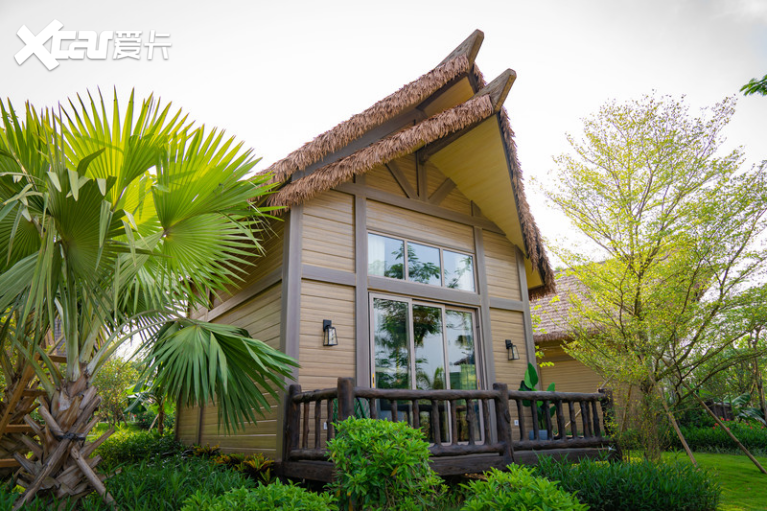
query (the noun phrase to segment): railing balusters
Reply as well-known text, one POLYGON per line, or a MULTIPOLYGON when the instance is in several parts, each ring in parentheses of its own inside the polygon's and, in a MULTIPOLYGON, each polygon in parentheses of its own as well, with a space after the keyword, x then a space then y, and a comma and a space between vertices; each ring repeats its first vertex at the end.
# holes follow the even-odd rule
POLYGON ((291 384, 285 407, 285 434, 283 444, 283 460, 287 463, 300 460, 327 460, 327 443, 335 438, 335 422, 347 418, 362 408, 364 416, 380 419, 387 402, 391 412, 391 421, 404 422, 427 431, 431 442, 430 451, 433 457, 493 453, 513 460, 514 448, 539 450, 595 447, 602 448, 611 443, 606 423, 602 423, 597 405, 609 406, 609 394, 564 393, 535 391, 529 392, 509 391, 507 385, 495 384, 492 390, 449 390, 370 389, 354 386, 351 378, 340 378, 336 388, 302 392, 299 386, 291 384), (520 439, 515 440, 517 433, 513 433, 509 409, 512 398, 515 402, 520 439), (580 404, 583 426, 582 436, 579 435, 577 404, 580 404), (533 432, 530 436, 525 419, 532 414, 533 432), (544 427, 548 434, 547 441, 540 438, 544 427), (570 418, 569 437, 566 417, 568 411, 570 418), (530 403, 530 413, 525 409, 524 402, 530 403), (422 419, 421 412, 428 412, 430 416, 422 419), (556 425, 550 412, 556 413, 556 425), (539 409, 538 402, 544 405, 539 409))
POLYGON ((562 401, 558 399, 555 403, 556 413, 557 429, 558 436, 561 440, 566 438, 565 426, 565 422, 564 418, 562 401))
POLYGON ((332 440, 334 437, 334 424, 332 415, 333 411, 333 399, 327 399, 327 435, 326 444, 328 440, 332 440))
POLYGON ((491 433, 490 416, 488 400, 486 399, 482 399, 483 426, 484 436, 484 444, 491 444, 491 433))
POLYGON ((596 401, 591 401, 592 413, 592 417, 594 428, 594 435, 598 437, 602 436, 600 429, 599 422, 599 416, 597 410, 597 405, 596 401))
POLYGON ((568 402, 570 421, 572 439, 578 438, 577 419, 575 412, 574 404, 573 400, 568 402))
POLYGON ((431 399, 431 422, 433 439, 435 444, 439 445, 442 441, 440 423, 440 415, 439 408, 437 400, 431 399))
POLYGON ((531 411, 532 415, 533 439, 536 440, 540 440, 539 429, 539 422, 537 406, 537 401, 532 399, 531 404, 532 402, 531 411))
POLYGON ((446 401, 446 406, 449 406, 450 414, 451 440, 451 445, 456 445, 458 442, 457 419, 456 400, 446 401))
POLYGON ((321 422, 321 401, 316 401, 314 406, 315 410, 315 441, 314 443, 315 449, 319 449, 322 435, 321 422))
POLYGON ((590 416, 589 409, 589 405, 587 401, 580 401, 584 431, 584 437, 590 437, 592 436, 590 416))
POLYGON ((301 443, 302 448, 305 449, 308 447, 309 425, 309 412, 310 402, 304 402, 303 411, 303 427, 301 443))
POLYGON ((515 399, 516 404, 517 408, 519 429, 520 436, 520 440, 526 440, 526 430, 524 416, 524 408, 521 400, 515 399))
POLYGON ((546 428, 547 434, 547 439, 552 441, 553 437, 553 431, 551 419, 550 408, 550 402, 547 400, 543 400, 543 408, 544 420, 546 428))
POLYGON ((472 400, 466 398, 466 403, 467 409, 466 414, 468 435, 468 439, 469 445, 475 445, 475 431, 474 422, 476 419, 476 415, 472 401, 472 400))

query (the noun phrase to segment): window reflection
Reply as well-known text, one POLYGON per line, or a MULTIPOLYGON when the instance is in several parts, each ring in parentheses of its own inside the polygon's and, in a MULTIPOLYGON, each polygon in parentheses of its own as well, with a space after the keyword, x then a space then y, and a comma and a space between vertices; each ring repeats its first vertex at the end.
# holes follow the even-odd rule
POLYGON ((368 258, 369 262, 368 273, 370 275, 380 276, 398 279, 404 279, 404 241, 374 234, 368 234, 368 258))
POLYGON ((473 256, 445 250, 443 252, 445 281, 445 285, 450 288, 471 291, 475 291, 474 281, 473 256))
POLYGON ((441 286, 440 256, 439 249, 434 247, 409 242, 407 243, 408 257, 408 280, 421 283, 441 286))

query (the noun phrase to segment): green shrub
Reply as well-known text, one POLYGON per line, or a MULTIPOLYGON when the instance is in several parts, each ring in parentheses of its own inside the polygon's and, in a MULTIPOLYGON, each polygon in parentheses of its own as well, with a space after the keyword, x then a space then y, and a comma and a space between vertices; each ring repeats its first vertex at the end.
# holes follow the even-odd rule
POLYGON ((422 431, 409 427, 406 423, 350 417, 346 420, 336 424, 337 437, 328 443, 331 459, 336 467, 336 479, 329 487, 337 493, 341 509, 356 509, 405 510, 426 509, 439 497, 441 480, 429 466, 429 450, 422 431))
POLYGON ((486 473, 487 481, 475 481, 464 486, 467 491, 467 498, 462 509, 468 511, 499 510, 547 510, 570 511, 588 511, 588 506, 580 503, 576 497, 559 488, 557 483, 534 475, 534 469, 510 464, 505 472, 494 469, 486 473))
POLYGON ((712 511, 716 509, 720 498, 721 488, 705 471, 697 469, 690 464, 681 462, 667 463, 655 463, 645 460, 638 462, 611 462, 585 460, 573 465, 542 457, 538 469, 539 474, 551 480, 559 481, 563 489, 575 493, 580 501, 589 505, 592 511, 619 509, 623 511, 712 511))
MULTIPOLYGON (((146 410, 135 414, 135 423, 138 428, 144 430, 148 430, 155 421, 158 414, 150 410, 146 410)), ((174 427, 175 418, 175 414, 166 414, 164 422, 164 425, 166 433, 174 427)), ((155 428, 157 428, 157 424, 155 422, 155 428)))
POLYGON ((184 446, 170 435, 160 436, 154 432, 133 431, 127 429, 116 432, 96 450, 104 459, 102 466, 106 469, 125 463, 137 463, 158 456, 171 456, 183 452, 184 446))
MULTIPOLYGON (((680 427, 692 451, 706 451, 710 452, 733 451, 738 449, 737 445, 721 427, 716 424, 709 427, 680 427)), ((754 423, 745 423, 726 421, 726 425, 747 449, 758 451, 767 451, 767 427, 754 423)), ((675 435, 672 439, 672 448, 683 449, 679 440, 675 435)))
POLYGON ((205 491, 199 491, 187 499, 181 511, 270 511, 274 510, 293 511, 335 511, 339 508, 333 503, 333 497, 327 493, 315 494, 293 484, 284 485, 278 481, 268 485, 263 485, 253 489, 244 488, 234 489, 221 496, 215 496, 205 491))

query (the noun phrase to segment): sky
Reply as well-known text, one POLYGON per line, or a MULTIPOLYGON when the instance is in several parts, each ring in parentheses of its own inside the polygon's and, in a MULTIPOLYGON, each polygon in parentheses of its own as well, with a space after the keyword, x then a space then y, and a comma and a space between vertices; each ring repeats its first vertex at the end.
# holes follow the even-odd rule
POLYGON ((99 88, 108 96, 115 87, 122 99, 134 88, 138 97, 152 93, 180 107, 199 123, 224 128, 263 159, 258 168, 264 168, 319 134, 364 109, 433 68, 476 28, 486 35, 476 62, 488 81, 510 67, 518 73, 516 81, 506 101, 533 212, 548 243, 568 243, 568 224, 545 201, 542 191, 551 183, 552 157, 567 151, 566 132, 578 136, 584 118, 610 99, 627 100, 654 92, 685 97, 693 109, 703 108, 734 94, 739 97, 737 111, 726 131, 730 148, 743 146, 749 165, 767 158, 767 97, 743 97, 737 90, 750 79, 767 74, 767 0, 639 0, 451 1, 264 1, 72 0, 0 0, 0 95, 20 107, 26 100, 41 108, 99 88), (158 46, 150 62, 143 47, 140 60, 113 58, 111 46, 106 59, 60 60, 58 67, 49 71, 35 55, 19 65, 13 57, 30 41, 17 34, 25 25, 33 38, 56 19, 63 25, 62 31, 140 31, 143 44, 155 30, 157 42, 171 42, 166 60, 158 46))

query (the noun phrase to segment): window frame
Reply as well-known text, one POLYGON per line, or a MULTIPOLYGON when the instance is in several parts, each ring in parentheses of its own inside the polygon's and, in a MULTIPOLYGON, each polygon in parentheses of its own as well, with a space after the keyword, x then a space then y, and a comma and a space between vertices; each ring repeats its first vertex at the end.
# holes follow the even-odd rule
POLYGON ((478 277, 477 258, 475 253, 449 246, 439 245, 378 230, 367 230, 367 242, 369 248, 370 238, 371 234, 403 242, 403 278, 400 279, 383 275, 370 274, 370 258, 368 249, 367 271, 367 275, 387 279, 394 281, 399 281, 422 285, 478 294, 478 277), (412 243, 423 246, 439 250, 440 272, 440 285, 419 282, 410 279, 409 264, 408 243, 412 243), (461 255, 470 256, 472 261, 471 265, 473 278, 472 280, 473 286, 472 290, 447 287, 445 280, 444 250, 461 255))

